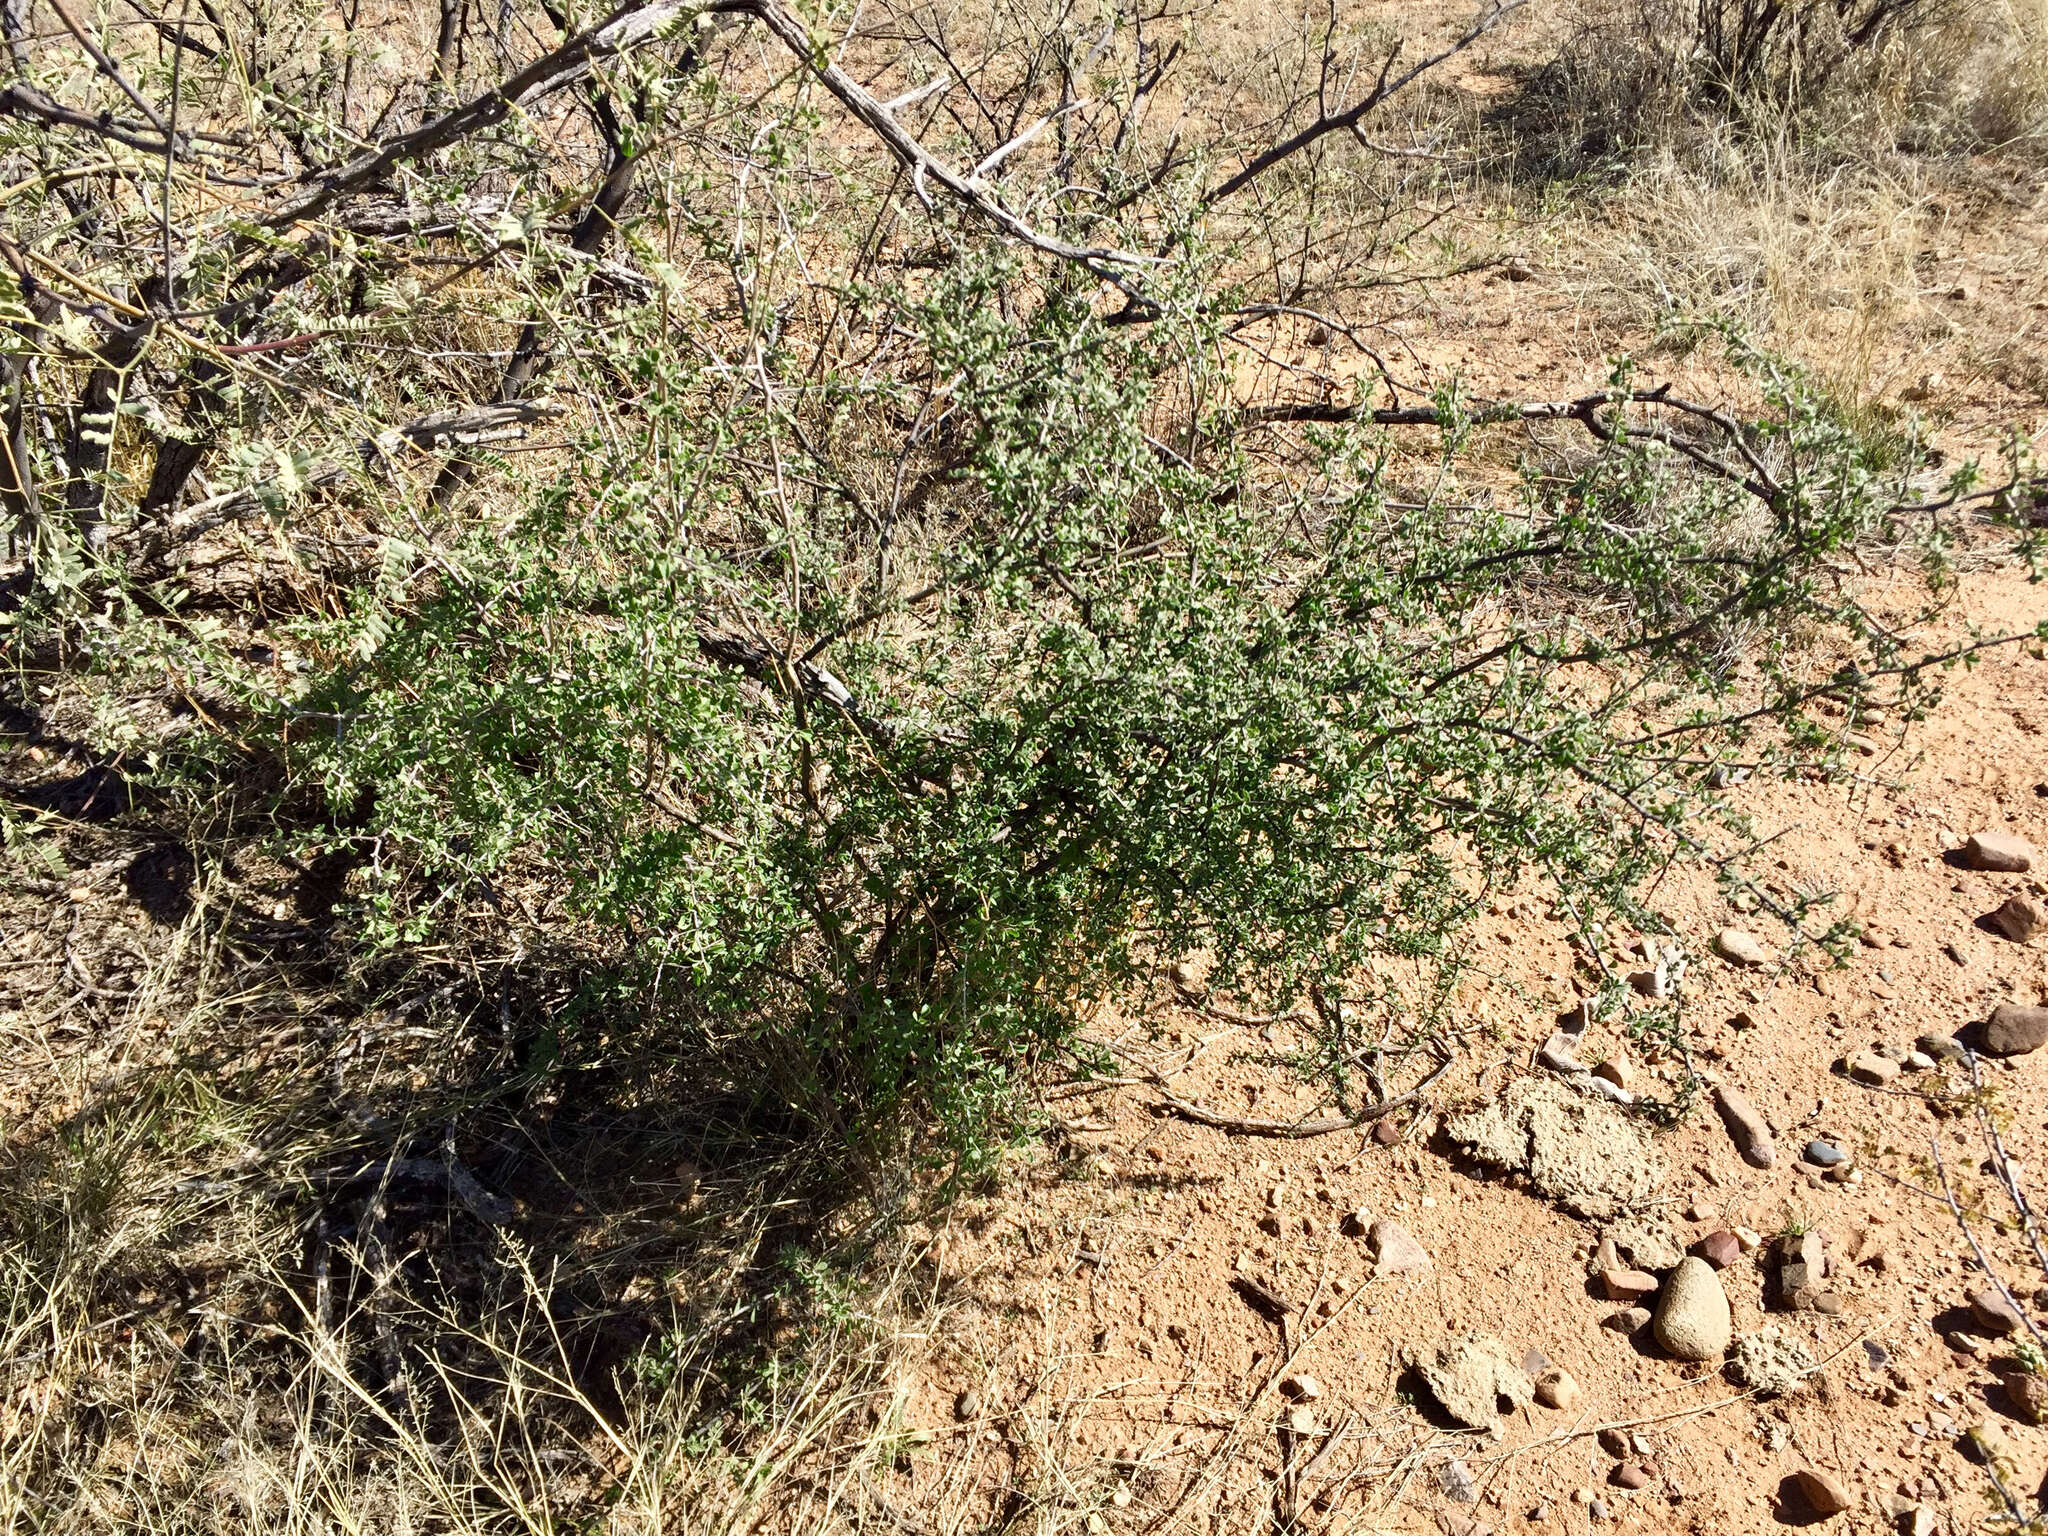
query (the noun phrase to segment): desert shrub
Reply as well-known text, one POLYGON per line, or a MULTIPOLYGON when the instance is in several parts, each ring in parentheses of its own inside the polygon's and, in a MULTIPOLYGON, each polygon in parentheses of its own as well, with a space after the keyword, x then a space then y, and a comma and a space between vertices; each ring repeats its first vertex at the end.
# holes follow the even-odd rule
POLYGON ((1395 1020, 1413 1045, 1474 905, 1533 873, 1592 921, 1631 907, 1642 875, 1698 841, 1731 690, 1762 681, 1761 707, 1795 712, 1799 658, 1825 638, 1852 680, 1894 667, 1887 637, 1825 591, 1826 561, 1870 532, 1901 482, 1796 376, 1757 366, 1772 412, 1743 436, 1773 491, 1701 474, 1660 435, 1630 436, 1626 373, 1615 380, 1615 442, 1582 464, 1491 495, 1468 482, 1469 427, 1449 400, 1432 492, 1413 502, 1394 493, 1384 430, 1357 419, 1317 428, 1286 478, 1262 476, 1239 410, 1213 375, 1214 325, 1192 299, 1140 328, 1101 315, 1090 292, 983 248, 924 285, 863 296, 876 320, 917 350, 891 383, 790 374, 764 353, 743 395, 728 384, 760 337, 682 359, 647 312, 616 330, 596 368, 641 387, 520 512, 433 552, 388 540, 379 591, 342 622, 300 625, 295 643, 325 663, 293 710, 319 723, 298 756, 341 804, 373 803, 377 924, 390 941, 427 939, 442 901, 522 863, 621 941, 649 1018, 685 1051, 739 1051, 765 1111, 818 1129, 870 1162, 934 1119, 950 1152, 973 1161, 1002 1143, 1019 1069, 1065 1050, 1092 1009, 1158 955, 1210 949, 1222 986, 1351 999, 1326 1011, 1322 1080, 1348 1099, 1360 1016, 1395 1020), (937 487, 909 518, 870 499, 915 447, 880 424, 947 419, 937 487))
MULTIPOLYGON (((502 921, 575 926, 603 980, 548 1028, 619 1019, 869 1169, 929 1125, 963 1163, 984 1161, 1012 1125, 1020 1070, 1069 1050, 1088 1013, 1157 956, 1211 949, 1222 985, 1318 998, 1324 1034, 1307 1065, 1349 1103, 1361 1018, 1424 1040, 1474 903, 1532 874, 1587 922, 1628 907, 1642 874, 1697 842, 1729 690, 1791 717, 1800 645, 1838 647, 1851 680, 1884 675, 1891 639, 1825 586, 1827 563, 1902 498, 1919 465, 1879 461, 1798 376, 1738 351, 1764 409, 1747 423, 1630 386, 1546 411, 1597 451, 1503 460, 1468 405, 1244 397, 1246 333, 1309 321, 1322 331, 1429 222, 1373 177, 1352 130, 1426 74, 1373 32, 1283 30, 1267 63, 1210 68, 1213 81, 1281 79, 1280 107, 1194 150, 1149 111, 1168 62, 1136 16, 1082 51, 1064 15, 1023 5, 979 17, 978 117, 908 114, 960 71, 949 32, 912 7, 898 33, 848 39, 871 76, 911 80, 892 108, 830 65, 799 18, 771 0, 706 11, 661 1, 593 22, 551 13, 523 64, 439 36, 426 77, 306 11, 250 35, 254 97, 226 53, 158 36, 136 55, 190 123, 83 116, 53 96, 70 55, 18 30, 13 118, 23 207, 65 210, 47 267, 8 259, 18 653, 98 698, 98 748, 206 781, 253 757, 293 858, 359 857, 355 943, 434 952, 490 906, 502 921), (77 134, 108 145, 107 171, 33 171, 77 134), (882 166, 817 106, 815 87, 891 149, 882 166), (762 74, 747 47, 772 38, 797 75, 762 74), (136 705, 167 685, 198 730, 136 705), (330 810, 310 827, 282 808, 310 787, 330 810), (1421 427, 1442 439, 1419 460, 1385 434, 1421 427), (31 429, 61 397, 68 437, 31 429)), ((1433 59, 1486 35, 1489 11, 1433 59)))
POLYGON ((1709 164, 1718 156, 1717 137, 1728 126, 1765 141, 1792 140, 1820 159, 1863 159, 1892 151, 1996 148, 2037 154, 2043 125, 2044 31, 2037 8, 1973 3, 1969 0, 1877 0, 1848 4, 1769 0, 1603 0, 1580 9, 1557 52, 1532 78, 1529 96, 1511 115, 1518 135, 1517 158, 1550 174, 1624 162, 1652 147, 1676 147, 1709 164))

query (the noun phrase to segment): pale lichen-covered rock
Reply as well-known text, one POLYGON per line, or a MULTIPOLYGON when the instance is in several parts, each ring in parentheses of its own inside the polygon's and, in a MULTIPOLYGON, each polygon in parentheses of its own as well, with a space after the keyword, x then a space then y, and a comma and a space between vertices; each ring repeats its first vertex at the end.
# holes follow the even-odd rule
POLYGON ((1489 1430, 1498 1426, 1502 1414, 1525 1406, 1534 1398, 1535 1386, 1498 1337, 1476 1336, 1402 1348, 1402 1363, 1416 1371, 1433 1396, 1454 1419, 1472 1428, 1489 1430))
POLYGON ((1496 1100, 1468 1113, 1447 1118, 1446 1131, 1482 1161, 1525 1173, 1535 1189, 1576 1214, 1597 1218, 1614 1216, 1653 1197, 1664 1178, 1664 1162, 1647 1131, 1617 1108, 1576 1092, 1558 1080, 1532 1076, 1512 1081, 1496 1100))
POLYGON ((1766 1397, 1781 1396, 1793 1391, 1816 1370, 1814 1358, 1804 1345, 1773 1327, 1765 1327, 1736 1339, 1730 1361, 1739 1382, 1766 1397))

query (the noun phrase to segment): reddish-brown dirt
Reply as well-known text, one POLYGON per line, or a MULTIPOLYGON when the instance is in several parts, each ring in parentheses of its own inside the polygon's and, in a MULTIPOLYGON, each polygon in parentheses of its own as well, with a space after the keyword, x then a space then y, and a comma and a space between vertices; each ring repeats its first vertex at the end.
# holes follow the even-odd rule
MULTIPOLYGON (((1709 1104, 1657 1138, 1668 1172, 1654 1205, 1690 1240, 1723 1228, 1822 1233, 1840 1315, 1775 1310, 1768 1247, 1721 1274, 1738 1335, 1774 1324, 1825 1367, 1786 1399, 1755 1398, 1714 1365, 1688 1365, 1602 1324, 1621 1304, 1601 1299, 1585 1259, 1605 1230, 1464 1159, 1440 1128, 1444 1113, 1485 1099, 1521 1073, 1592 970, 1537 899, 1500 901, 1478 938, 1479 979, 1460 997, 1461 1059, 1398 1124, 1398 1145, 1355 1130, 1292 1141, 1230 1133, 1165 1113, 1150 1082, 1055 1096, 1053 1132, 1006 1194, 960 1206, 929 1238, 941 1321, 892 1408, 917 1445, 882 1498, 972 1527, 1003 1488, 1040 1485, 1110 1529, 1255 1529, 1339 1426, 1346 1437, 1299 1490, 1305 1530, 1584 1530, 1604 1510, 1619 1529, 1749 1532, 1814 1518, 1787 1478, 1804 1467, 1832 1474, 1854 1500, 1838 1527, 1879 1531, 1925 1506, 1936 1530, 1969 1528, 1996 1507, 1997 1490, 1965 1432, 1988 1422, 2009 1442, 2006 1488, 2029 1504, 2048 1471, 2048 1432, 2022 1421, 1996 1373, 2013 1351, 1970 1322, 1964 1299, 1982 1280, 1938 1187, 1932 1142, 1992 1259, 2025 1303, 2048 1281, 1988 1167, 1984 1131, 1971 1110, 1938 1112, 1932 1096, 1969 1089, 1963 1069, 1905 1074, 1884 1091, 1852 1083, 1836 1065, 1857 1049, 1967 1028, 2000 1002, 2048 1002, 2048 940, 2013 944, 1976 924, 2012 892, 2043 893, 2043 876, 1962 869, 1952 851, 1973 831, 2005 828, 2048 850, 2048 664, 2014 645, 1953 676, 1934 716, 1834 781, 1750 782, 1735 792, 1769 845, 1756 872, 1775 891, 1828 891, 1870 934, 1839 970, 1813 952, 1762 972, 1738 969, 1709 950, 1717 930, 1738 923, 1775 947, 1785 938, 1697 869, 1675 871, 1656 896, 1690 962, 1679 996, 1687 1036, 1708 1074, 1745 1089, 1779 1134, 1774 1168, 1747 1167, 1709 1104), (1497 1438, 1452 1427, 1400 1368, 1399 1348, 1470 1330, 1563 1365, 1584 1391, 1573 1410, 1518 1409, 1497 1438), (1433 1257, 1427 1274, 1376 1278, 1369 1246, 1345 1215, 1362 1210, 1404 1225, 1433 1257), (1641 1439, 1624 1448, 1654 1473, 1646 1488, 1622 1490, 1596 1431, 1615 1424, 1641 1439), (1807 1141, 1825 1134, 1855 1154, 1855 1182, 1828 1182, 1800 1158, 1807 1141), (1322 1388, 1295 1436, 1281 1380, 1302 1372, 1322 1388), (1295 1307, 1284 1330, 1256 1304, 1261 1290, 1295 1307), (1455 1460, 1472 1476, 1477 1502, 1450 1497, 1455 1460), (1983 1357, 1949 1347, 1959 1327, 1983 1357)), ((1292 1025, 1233 1022, 1224 1006, 1162 982, 1157 1010, 1104 1025, 1101 1036, 1132 1069, 1231 1115, 1284 1120, 1318 1113, 1311 1095, 1262 1058, 1289 1048, 1292 1025)), ((2048 1053, 1982 1062, 1986 1104, 2023 1171, 2048 1159, 2048 1053)), ((2018 571, 1991 567, 1970 574, 1946 633, 2031 629, 2048 602, 2018 571)), ((1676 1064, 1636 1062, 1640 1087, 1666 1097, 1676 1064)), ((1594 1025, 1581 1055, 1596 1061, 1620 1045, 1614 1022, 1594 1025)))

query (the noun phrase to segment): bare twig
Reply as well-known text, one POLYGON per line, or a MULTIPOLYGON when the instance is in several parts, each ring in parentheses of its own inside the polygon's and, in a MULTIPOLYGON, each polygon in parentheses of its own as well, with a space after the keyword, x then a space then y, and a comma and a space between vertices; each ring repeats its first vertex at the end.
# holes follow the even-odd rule
POLYGON ((1303 1139, 1365 1126, 1418 1099, 1424 1091, 1447 1072, 1454 1063, 1448 1059, 1441 1062, 1416 1088, 1393 1098, 1362 1107, 1356 1114, 1290 1122, 1227 1116, 1182 1099, 1159 1085, 1161 1102, 1170 1112, 1195 1122, 1234 1133, 1290 1139, 1303 1139))
POLYGON ((1937 1138, 1930 1137, 1929 1143, 1944 1198, 1954 1219, 1970 1244, 1979 1267, 2029 1334, 2035 1346, 2048 1356, 2048 1341, 2008 1287, 1985 1253, 1956 1198, 1942 1157, 1937 1138))

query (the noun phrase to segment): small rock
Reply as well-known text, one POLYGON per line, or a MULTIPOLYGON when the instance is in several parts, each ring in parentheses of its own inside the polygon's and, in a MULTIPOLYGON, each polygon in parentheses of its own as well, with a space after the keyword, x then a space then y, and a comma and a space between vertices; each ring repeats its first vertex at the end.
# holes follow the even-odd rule
POLYGON ((1608 1058, 1593 1068, 1593 1076, 1623 1090, 1632 1092, 1634 1087, 1634 1073, 1632 1065, 1625 1056, 1617 1054, 1608 1058))
POLYGON ((1479 1495, 1476 1481, 1467 1464, 1461 1460, 1451 1460, 1439 1470, 1439 1485, 1445 1496, 1456 1502, 1468 1504, 1476 1503, 1479 1495))
POLYGON ((1725 1269, 1739 1258, 1742 1251, 1738 1236, 1730 1230, 1720 1230, 1708 1234, 1697 1246, 1698 1255, 1717 1270, 1725 1269))
POLYGON ((1635 1093, 1612 1082, 1608 1077, 1595 1073, 1579 1080, 1589 1089, 1599 1096, 1620 1105, 1629 1106, 1635 1104, 1635 1093))
POLYGON ((1659 1288, 1659 1282, 1656 1276, 1645 1271, 1630 1269, 1610 1269, 1602 1271, 1599 1277, 1604 1295, 1610 1300, 1638 1302, 1656 1293, 1659 1288))
POLYGON ((1918 1036, 1915 1042, 1916 1049, 1939 1062, 1964 1060, 1964 1048, 1951 1036, 1930 1032, 1918 1036))
POLYGON ((1975 834, 1966 841, 1961 851, 1962 861, 1974 870, 2006 873, 2024 873, 2031 869, 2033 850, 2025 839, 2005 831, 1987 830, 1975 834))
POLYGON ((1739 1225, 1732 1229, 1743 1252, 1753 1253, 1762 1247, 1763 1239, 1761 1234, 1746 1226, 1739 1225))
POLYGON ((2036 902, 2024 895, 2016 894, 1984 918, 1984 922, 1994 932, 2015 943, 2026 943, 2048 927, 2048 916, 2036 902))
POLYGON ((1383 1117, 1374 1125, 1373 1140, 1381 1146, 1394 1146, 1402 1139, 1402 1128, 1390 1117, 1383 1117))
POLYGON ((1417 1241, 1398 1224, 1384 1219, 1372 1223, 1367 1239, 1377 1262, 1377 1272, 1386 1276, 1428 1271, 1433 1266, 1430 1256, 1417 1241))
POLYGON ((1631 1452, 1627 1435, 1619 1428, 1604 1428, 1597 1433, 1597 1440, 1600 1446, 1607 1454, 1618 1459, 1625 1457, 1631 1452))
POLYGON ((1611 1234, 1601 1238, 1595 1249, 1592 1262, 1595 1273, 1605 1270, 1617 1270, 1630 1267, 1624 1263, 1619 1248, 1611 1234))
POLYGON ((1534 1388, 1535 1401, 1557 1411, 1569 1411, 1579 1400, 1583 1393, 1573 1377, 1561 1367, 1551 1367, 1536 1378, 1534 1388))
POLYGON ((1732 1319, 1728 1301, 1713 1268, 1697 1257, 1688 1257, 1675 1269, 1665 1283, 1654 1320, 1657 1339, 1668 1352, 1679 1359, 1702 1361, 1721 1358, 1732 1338, 1732 1319))
POLYGON ((1283 1394, 1299 1401, 1314 1401, 1322 1395, 1321 1385, 1315 1377, 1305 1372, 1287 1376, 1281 1383, 1281 1390, 1283 1394))
POLYGON ((1288 1416, 1288 1425, 1291 1432, 1298 1436, 1308 1436, 1316 1434, 1319 1427, 1315 1412, 1305 1404, 1296 1404, 1290 1410, 1288 1416))
POLYGON ((1588 1503, 1587 1508, 1590 1519, 1595 1522, 1605 1522, 1612 1518, 1611 1508, 1602 1500, 1596 1497, 1588 1503))
POLYGON ((1775 1149, 1769 1125, 1742 1093, 1727 1085, 1718 1085, 1715 1090, 1716 1103, 1731 1138, 1744 1160, 1754 1168, 1767 1169, 1774 1165, 1775 1149))
POLYGON ((1807 1301, 1806 1309, 1825 1316, 1840 1316, 1846 1309, 1846 1300, 1838 1294, 1824 1291, 1811 1294, 1807 1301))
POLYGON ((1656 1000, 1667 998, 1671 991, 1668 972, 1662 966, 1655 969, 1636 970, 1629 973, 1627 979, 1630 986, 1639 995, 1656 1000))
POLYGON ((981 1411, 981 1399, 977 1391, 971 1388, 962 1391, 957 1395, 954 1405, 954 1413, 957 1420, 968 1421, 977 1418, 981 1411))
POLYGON ((2002 1004, 1993 1010, 1982 1031, 1983 1049, 1991 1054, 2005 1056, 2029 1053, 2048 1043, 2048 1007, 2002 1004))
POLYGON ((1974 1335, 1955 1328, 1944 1335, 1944 1342, 1956 1354, 1972 1358, 1980 1358, 1986 1353, 1987 1347, 1984 1341, 1974 1335))
POLYGON ((1804 1148, 1804 1156, 1807 1161, 1823 1168, 1829 1168, 1848 1162, 1848 1152, 1826 1139, 1815 1139, 1804 1148))
POLYGON ((1897 1063, 1873 1051, 1866 1050, 1855 1053, 1846 1059, 1845 1067, 1849 1076, 1859 1082, 1874 1086, 1886 1086, 1899 1075, 1901 1068, 1897 1063))
POLYGON ((1938 1516, 1933 1508, 1924 1504, 1917 1504, 1899 1516, 1898 1528, 1902 1536, 1935 1536, 1939 1528, 1938 1516))
POLYGON ((2002 1337, 2016 1334, 2023 1326, 2022 1318, 1994 1287, 1984 1287, 1971 1292, 1967 1298, 1967 1303, 1973 1318, 1978 1325, 1994 1335, 2002 1337))
POLYGON ((1807 1310, 1819 1292, 1820 1273, 1815 1266, 1799 1261, 1788 1261, 1780 1265, 1777 1280, 1780 1301, 1785 1307, 1795 1310, 1807 1310))
POLYGON ((1652 1322, 1653 1317, 1649 1309, 1638 1305, 1614 1313, 1603 1319, 1602 1326, 1624 1334, 1633 1334, 1652 1322))
POLYGON ((1587 1068, 1576 1058, 1574 1038, 1561 1032, 1553 1032, 1536 1054, 1539 1064, 1553 1071, 1568 1073, 1584 1072, 1587 1068))
POLYGON ((1540 1349, 1533 1346, 1525 1352, 1521 1363, 1523 1371, 1534 1380, 1551 1368, 1551 1363, 1540 1349))
POLYGON ((1761 967, 1769 963, 1769 954, 1754 936, 1741 929, 1729 927, 1720 930, 1713 941, 1714 950, 1731 963, 1747 968, 1761 967))
POLYGON ((2008 1401, 2017 1416, 2032 1424, 2041 1425, 2048 1422, 2048 1377, 2024 1370, 2011 1370, 2003 1373, 2000 1378, 2008 1401))
POLYGON ((1910 1072, 1920 1072, 1933 1069, 1936 1065, 1936 1059, 1925 1052, 1916 1049, 1907 1053, 1902 1060, 1903 1067, 1910 1072))
POLYGON ((1812 1276, 1816 1280, 1825 1276, 1828 1264, 1823 1236, 1818 1230, 1788 1232, 1779 1239, 1780 1256, 1788 1264, 1801 1264, 1810 1267, 1812 1276))
POLYGON ((1649 1470, 1640 1462, 1632 1460, 1620 1463, 1610 1475, 1610 1480, 1615 1486, 1629 1490, 1638 1490, 1648 1486, 1652 1479, 1649 1470))
POLYGON ((1803 1498, 1814 1513, 1824 1518, 1841 1514, 1850 1508, 1852 1501, 1848 1492, 1839 1481, 1828 1474, 1809 1468, 1795 1472, 1795 1478, 1803 1498))

